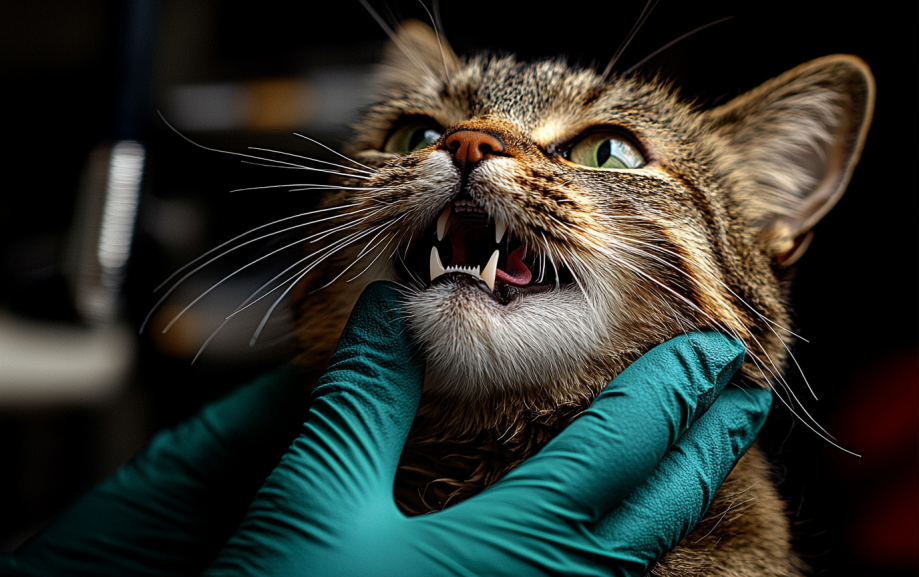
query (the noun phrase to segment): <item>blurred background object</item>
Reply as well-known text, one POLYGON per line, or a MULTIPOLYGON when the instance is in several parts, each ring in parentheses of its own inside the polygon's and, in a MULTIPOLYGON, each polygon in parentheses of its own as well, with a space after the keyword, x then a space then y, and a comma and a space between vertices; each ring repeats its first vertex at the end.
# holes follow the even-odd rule
MULTIPOLYGON (((208 148, 244 153, 252 146, 330 159, 324 150, 291 134, 298 131, 334 147, 348 141, 348 126, 373 93, 372 65, 379 58, 386 35, 357 1, 323 3, 180 1, 41 0, 0 3, 0 76, 5 87, 6 179, 0 199, 0 526, 0 548, 13 549, 78 495, 126 461, 158 429, 191 415, 201 404, 294 355, 291 318, 280 307, 253 348, 248 344, 270 301, 237 315, 209 342, 210 336, 248 295, 292 261, 293 250, 270 256, 290 239, 257 242, 192 274, 175 290, 154 288, 212 247, 260 225, 310 210, 316 197, 281 187, 235 192, 239 189, 322 182, 321 176, 241 164, 240 159, 192 145, 167 126, 157 112, 183 135, 208 148), (263 256, 265 260, 243 270, 197 300, 227 274, 263 256)), ((878 83, 877 110, 866 148, 846 195, 821 224, 792 284, 797 331, 810 341, 797 344, 796 354, 819 398, 806 407, 858 459, 832 448, 777 407, 762 443, 779 458, 778 476, 799 534, 798 548, 819 575, 916 575, 919 477, 917 430, 917 156, 916 6, 904 17, 883 10, 802 12, 799 2, 689 4, 663 0, 625 52, 617 69, 623 71, 689 30, 732 16, 653 57, 643 70, 659 71, 701 106, 714 106, 806 60, 831 53, 855 53, 871 65, 878 83)), ((445 3, 441 8, 447 38, 460 53, 481 48, 513 52, 524 58, 559 55, 603 67, 645 5, 639 1, 543 11, 526 2, 506 2, 474 10, 445 3)), ((429 18, 417 1, 374 2, 387 19, 429 18)), ((790 373, 791 386, 803 392, 803 379, 790 373)))

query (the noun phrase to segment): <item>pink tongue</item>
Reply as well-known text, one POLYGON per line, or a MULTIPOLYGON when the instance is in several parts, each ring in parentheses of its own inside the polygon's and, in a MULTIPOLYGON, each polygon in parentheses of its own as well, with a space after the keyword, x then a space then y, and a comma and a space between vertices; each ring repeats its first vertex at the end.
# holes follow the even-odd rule
POLYGON ((509 255, 507 261, 508 272, 498 269, 496 272, 496 279, 499 279, 508 284, 519 286, 524 286, 530 283, 532 279, 532 275, 530 271, 524 264, 521 259, 524 249, 523 245, 509 255))

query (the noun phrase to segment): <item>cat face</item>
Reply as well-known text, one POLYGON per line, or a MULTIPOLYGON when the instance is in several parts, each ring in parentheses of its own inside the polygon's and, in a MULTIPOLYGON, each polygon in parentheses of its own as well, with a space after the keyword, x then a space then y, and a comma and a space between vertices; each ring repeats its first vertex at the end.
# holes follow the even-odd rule
POLYGON ((343 183, 362 188, 351 200, 364 211, 361 242, 341 262, 372 260, 376 274, 397 279, 405 288, 404 311, 428 361, 427 389, 442 395, 465 398, 514 397, 539 406, 591 396, 646 349, 685 331, 710 329, 736 336, 749 348, 746 378, 763 382, 776 378, 784 358, 787 318, 777 271, 797 256, 802 239, 843 190, 864 139, 873 101, 873 87, 866 66, 852 57, 831 57, 809 63, 718 109, 702 112, 680 101, 665 84, 632 78, 604 79, 598 73, 551 60, 524 64, 511 57, 478 56, 464 61, 442 49, 430 29, 413 22, 402 27, 381 78, 382 96, 361 121, 353 155, 369 169, 361 179, 343 183))

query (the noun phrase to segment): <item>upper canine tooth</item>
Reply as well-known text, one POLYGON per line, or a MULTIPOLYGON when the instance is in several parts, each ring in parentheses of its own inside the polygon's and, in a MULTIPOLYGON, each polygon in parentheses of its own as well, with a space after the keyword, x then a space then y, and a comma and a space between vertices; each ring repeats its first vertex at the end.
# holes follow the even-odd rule
POLYGON ((484 282, 488 285, 489 289, 494 290, 494 287, 499 256, 499 251, 495 250, 491 256, 480 276, 484 282))
POLYGON ((430 256, 430 280, 432 281, 440 275, 444 274, 445 270, 442 263, 436 246, 432 248, 430 256))
POLYGON ((451 213, 451 209, 453 202, 447 204, 444 210, 438 219, 437 224, 437 236, 438 242, 442 240, 449 227, 449 218, 451 213))
POLYGON ((507 224, 505 220, 499 217, 495 217, 495 243, 500 243, 507 229, 507 224))

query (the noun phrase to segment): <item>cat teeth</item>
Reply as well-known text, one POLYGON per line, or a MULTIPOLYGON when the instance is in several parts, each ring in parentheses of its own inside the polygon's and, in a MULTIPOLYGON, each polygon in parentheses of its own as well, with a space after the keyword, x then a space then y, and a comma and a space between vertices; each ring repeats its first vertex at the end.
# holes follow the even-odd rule
POLYGON ((501 218, 496 216, 495 219, 495 242, 500 243, 507 229, 507 224, 505 220, 501 218))
POLYGON ((480 273, 480 266, 456 266, 444 267, 441 260, 437 246, 432 247, 430 255, 430 280, 432 281, 438 277, 448 272, 460 272, 481 278, 488 286, 492 290, 494 290, 494 286, 499 255, 499 250, 494 251, 486 265, 485 270, 480 273))
POLYGON ((487 211, 480 205, 476 202, 471 200, 459 199, 459 200, 454 201, 456 212, 471 212, 487 214, 487 211))
POLYGON ((430 256, 430 280, 432 281, 439 276, 446 272, 441 261, 437 247, 433 247, 430 256))
MULTIPOLYGON (((474 212, 487 214, 486 210, 470 201, 462 200, 458 201, 447 203, 439 217, 436 224, 436 235, 438 242, 443 240, 452 223, 451 217, 454 211, 459 212, 474 212)), ((494 217, 495 223, 495 243, 500 243, 506 233, 508 226, 505 220, 497 216, 494 217)))
POLYGON ((499 258, 499 251, 495 250, 487 263, 483 272, 481 273, 480 278, 488 285, 489 289, 494 290, 497 267, 499 258))
POLYGON ((474 276, 480 277, 480 267, 478 266, 474 267, 470 266, 469 267, 457 266, 446 267, 445 272, 460 272, 468 274, 474 276))
POLYGON ((442 241, 449 227, 449 219, 452 211, 451 208, 453 203, 447 203, 447 204, 437 222, 437 228, 436 232, 438 241, 442 241))

